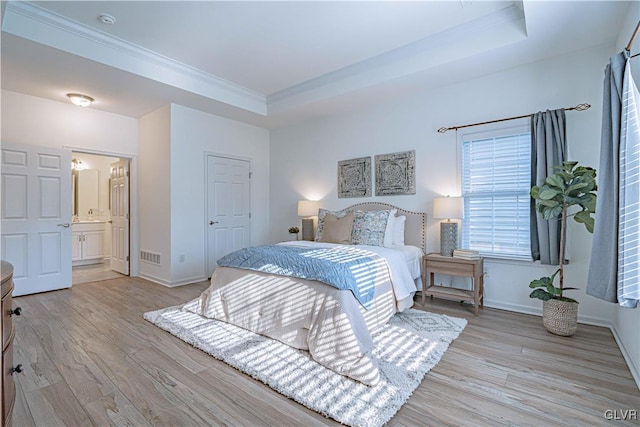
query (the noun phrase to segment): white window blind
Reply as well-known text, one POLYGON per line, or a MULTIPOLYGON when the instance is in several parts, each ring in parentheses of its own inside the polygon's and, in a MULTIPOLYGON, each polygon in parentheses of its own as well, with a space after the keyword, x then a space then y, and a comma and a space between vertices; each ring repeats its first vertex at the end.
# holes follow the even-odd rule
POLYGON ((462 195, 464 199, 464 218, 462 224, 462 247, 480 251, 482 255, 504 258, 531 259, 529 214, 530 206, 530 178, 531 135, 526 127, 518 127, 491 134, 472 134, 464 135, 462 141, 462 195))

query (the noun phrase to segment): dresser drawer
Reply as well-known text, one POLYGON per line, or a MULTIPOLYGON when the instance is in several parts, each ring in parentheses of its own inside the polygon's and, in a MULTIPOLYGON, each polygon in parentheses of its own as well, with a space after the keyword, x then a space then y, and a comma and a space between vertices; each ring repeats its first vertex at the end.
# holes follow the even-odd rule
POLYGON ((10 314, 12 309, 12 300, 11 295, 1 300, 2 320, 2 350, 6 349, 12 334, 13 326, 13 320, 10 314))
POLYGON ((3 353, 3 375, 2 379, 4 419, 9 421, 14 406, 16 390, 13 375, 13 343, 10 343, 7 349, 3 353))
POLYGON ((11 427, 12 423, 12 411, 14 406, 16 391, 13 374, 13 342, 15 331, 11 314, 12 308, 12 292, 14 285, 12 278, 13 276, 13 266, 9 263, 5 261, 0 261, 0 270, 2 278, 0 288, 1 291, 0 314, 2 322, 2 366, 3 370, 1 378, 2 397, 0 401, 3 405, 0 409, 0 415, 2 415, 2 422, 0 426, 11 427))

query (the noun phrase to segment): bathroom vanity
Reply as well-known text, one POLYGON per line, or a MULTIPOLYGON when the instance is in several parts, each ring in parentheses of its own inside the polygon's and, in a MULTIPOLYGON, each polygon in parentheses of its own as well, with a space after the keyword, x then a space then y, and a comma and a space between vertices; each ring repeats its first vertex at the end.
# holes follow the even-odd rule
POLYGON ((93 264, 103 262, 105 255, 104 244, 105 246, 105 237, 106 221, 81 221, 72 223, 72 266, 93 264))

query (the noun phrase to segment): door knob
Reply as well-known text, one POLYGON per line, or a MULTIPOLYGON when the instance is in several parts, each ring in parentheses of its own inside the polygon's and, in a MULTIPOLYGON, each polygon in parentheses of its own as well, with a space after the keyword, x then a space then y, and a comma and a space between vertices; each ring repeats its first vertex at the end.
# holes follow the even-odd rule
POLYGON ((218 223, 220 222, 216 221, 210 220, 209 223, 209 225, 213 225, 218 223))
POLYGON ((57 224, 57 226, 60 226, 65 228, 69 228, 70 226, 70 224, 69 223, 65 223, 63 224, 57 224))

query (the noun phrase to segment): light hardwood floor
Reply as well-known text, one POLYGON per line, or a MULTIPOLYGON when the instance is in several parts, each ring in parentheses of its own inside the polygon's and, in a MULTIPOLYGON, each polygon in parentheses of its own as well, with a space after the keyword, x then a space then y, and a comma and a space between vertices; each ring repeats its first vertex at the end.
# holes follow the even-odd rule
MULTIPOLYGON (((266 386, 196 349, 142 319, 144 312, 188 301, 207 287, 206 282, 171 289, 136 278, 123 278, 75 286, 71 289, 15 298, 15 304, 23 307, 24 314, 16 320, 15 362, 24 364, 25 372, 17 375, 17 399, 14 414, 14 426, 160 425, 165 426, 237 425, 251 426, 338 425, 332 421, 280 395, 266 386)), ((468 326, 389 424, 394 426, 441 425, 485 426, 508 425, 552 426, 639 425, 638 420, 612 422, 605 419, 605 411, 610 410, 620 418, 623 410, 640 410, 640 394, 609 329, 581 325, 572 338, 557 337, 545 332, 540 318, 486 308, 475 318, 470 307, 442 300, 426 303, 426 310, 467 318, 468 326)))
POLYGON ((107 261, 102 263, 79 266, 72 267, 72 284, 74 285, 111 279, 124 277, 125 276, 115 271, 111 270, 110 265, 107 261))

